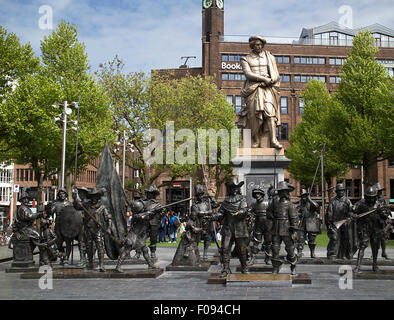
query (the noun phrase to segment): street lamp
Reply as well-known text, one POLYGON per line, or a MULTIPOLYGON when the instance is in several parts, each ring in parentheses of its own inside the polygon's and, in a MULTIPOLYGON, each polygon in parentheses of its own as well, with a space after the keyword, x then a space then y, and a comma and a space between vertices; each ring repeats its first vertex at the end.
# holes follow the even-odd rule
POLYGON ((68 107, 70 106, 74 106, 74 107, 79 104, 75 102, 70 103, 70 104, 66 101, 64 101, 63 104, 59 104, 58 106, 57 104, 51 105, 55 108, 59 107, 63 107, 63 111, 59 116, 59 117, 54 118, 55 122, 60 120, 63 121, 63 130, 62 147, 62 151, 61 170, 61 175, 59 187, 60 189, 64 188, 65 166, 66 145, 67 123, 67 116, 72 114, 72 109, 68 107))

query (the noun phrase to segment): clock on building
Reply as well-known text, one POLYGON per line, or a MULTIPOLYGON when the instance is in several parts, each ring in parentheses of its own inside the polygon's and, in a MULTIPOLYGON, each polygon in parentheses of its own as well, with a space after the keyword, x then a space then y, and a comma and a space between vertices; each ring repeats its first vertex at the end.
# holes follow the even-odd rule
POLYGON ((219 9, 223 9, 224 5, 224 1, 222 0, 216 0, 216 4, 219 9))
POLYGON ((211 7, 212 5, 213 0, 203 0, 203 7, 206 9, 211 7))

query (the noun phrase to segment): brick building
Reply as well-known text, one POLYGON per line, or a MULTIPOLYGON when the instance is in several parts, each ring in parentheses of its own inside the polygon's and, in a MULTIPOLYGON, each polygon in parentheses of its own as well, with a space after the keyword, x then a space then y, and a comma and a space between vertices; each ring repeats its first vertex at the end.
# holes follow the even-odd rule
MULTIPOLYGON (((339 75, 347 54, 351 48, 353 38, 359 31, 368 29, 373 33, 376 43, 380 50, 377 55, 377 60, 385 66, 389 73, 393 76, 394 64, 394 31, 378 24, 373 25, 358 29, 343 28, 335 22, 309 29, 302 28, 299 38, 292 41, 285 40, 290 43, 273 43, 268 37, 265 48, 275 56, 279 72, 281 76, 280 86, 281 102, 281 126, 277 131, 278 140, 286 149, 289 145, 288 139, 297 124, 302 121, 303 105, 300 95, 310 79, 316 79, 324 82, 330 92, 335 91, 336 87, 340 80, 339 75)), ((182 66, 177 69, 165 69, 155 70, 161 74, 170 72, 177 78, 183 77, 187 72, 193 75, 213 76, 217 85, 224 93, 237 112, 241 109, 243 102, 240 92, 245 78, 240 63, 240 58, 250 52, 248 37, 235 41, 225 34, 224 23, 224 6, 223 1, 202 1, 202 67, 196 68, 189 68, 182 66)), ((379 162, 372 174, 372 180, 380 182, 385 189, 386 199, 394 199, 394 158, 389 161, 379 162)), ((352 168, 346 177, 344 182, 349 191, 349 197, 355 201, 361 198, 361 168, 352 168)), ((291 179, 289 173, 285 170, 285 179, 289 180, 300 189, 300 183, 291 179)), ((317 185, 315 192, 319 194, 320 190, 317 185)), ((187 181, 183 181, 187 190, 187 181)))

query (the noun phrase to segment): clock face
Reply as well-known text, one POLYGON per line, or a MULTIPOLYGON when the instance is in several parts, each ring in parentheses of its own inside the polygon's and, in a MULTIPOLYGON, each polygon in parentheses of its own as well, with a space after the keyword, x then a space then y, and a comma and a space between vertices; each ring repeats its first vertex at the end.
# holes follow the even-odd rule
POLYGON ((206 9, 212 6, 212 2, 214 1, 211 0, 203 0, 203 7, 206 9))
POLYGON ((216 4, 219 9, 223 9, 224 5, 224 1, 222 0, 216 0, 216 4))

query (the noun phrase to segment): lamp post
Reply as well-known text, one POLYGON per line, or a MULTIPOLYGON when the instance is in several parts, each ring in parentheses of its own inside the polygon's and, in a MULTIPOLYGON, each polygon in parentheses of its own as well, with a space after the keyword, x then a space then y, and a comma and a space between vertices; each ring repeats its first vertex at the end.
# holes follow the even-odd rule
POLYGON ((70 103, 70 104, 66 101, 64 101, 63 104, 55 105, 57 104, 51 105, 55 108, 59 107, 57 106, 63 107, 63 111, 60 115, 60 117, 57 117, 53 120, 57 121, 62 120, 63 122, 63 130, 62 145, 62 149, 61 170, 61 175, 59 183, 59 189, 60 189, 64 188, 65 172, 65 164, 66 148, 67 126, 67 116, 72 114, 72 109, 68 107, 71 106, 75 106, 79 104, 75 102, 70 103))

